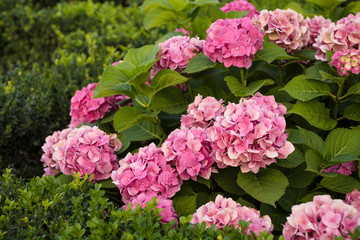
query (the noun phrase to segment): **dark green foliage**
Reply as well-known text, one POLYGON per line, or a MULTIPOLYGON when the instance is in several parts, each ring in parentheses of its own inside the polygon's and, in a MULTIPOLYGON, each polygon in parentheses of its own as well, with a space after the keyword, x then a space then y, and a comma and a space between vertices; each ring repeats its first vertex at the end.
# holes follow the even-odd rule
MULTIPOLYGON (((180 224, 176 225, 174 221, 166 224, 160 224, 159 209, 155 208, 156 204, 155 198, 143 209, 138 206, 134 211, 129 208, 125 211, 115 205, 104 197, 105 191, 101 190, 101 184, 94 185, 85 179, 81 180, 76 175, 73 181, 67 182, 51 176, 47 176, 42 178, 36 177, 27 182, 17 178, 7 169, 0 179, 0 239, 130 239, 273 239, 272 235, 264 234, 260 237, 251 238, 238 229, 227 227, 223 230, 212 228, 206 229, 204 224, 189 225, 192 216, 180 218, 180 224)), ((246 224, 242 222, 242 226, 246 229, 246 224)))

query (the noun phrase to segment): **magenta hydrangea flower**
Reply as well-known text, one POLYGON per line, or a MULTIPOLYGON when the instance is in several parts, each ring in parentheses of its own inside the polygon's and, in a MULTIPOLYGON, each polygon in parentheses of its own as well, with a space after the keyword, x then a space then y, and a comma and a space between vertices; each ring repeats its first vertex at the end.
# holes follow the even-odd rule
POLYGON ((61 132, 57 132, 46 139, 46 143, 43 147, 44 152, 42 159, 47 167, 49 167, 52 174, 56 174, 60 171, 66 175, 71 175, 72 173, 79 172, 81 177, 87 173, 89 175, 94 173, 93 181, 103 180, 109 178, 112 171, 118 169, 118 164, 115 152, 119 150, 122 145, 119 139, 117 139, 116 134, 112 134, 108 135, 97 127, 81 126, 80 128, 70 129, 66 129, 61 132))
POLYGON ((225 198, 221 195, 217 195, 215 202, 212 201, 198 208, 193 215, 193 219, 189 222, 193 224, 205 222, 208 229, 210 227, 215 224, 215 228, 223 229, 227 226, 234 226, 234 228, 241 228, 239 224, 239 220, 242 220, 246 222, 251 221, 250 225, 248 227, 245 232, 246 234, 250 235, 250 231, 254 232, 255 234, 259 236, 259 233, 267 231, 269 234, 273 229, 273 225, 269 216, 267 215, 260 217, 260 212, 252 208, 246 207, 241 205, 230 198, 225 198))
POLYGON ((139 205, 143 208, 145 208, 147 203, 151 201, 153 197, 157 197, 157 208, 163 210, 158 214, 162 217, 160 222, 165 223, 167 223, 174 219, 175 219, 178 224, 177 216, 178 217, 173 207, 173 203, 171 199, 168 199, 161 196, 158 196, 154 193, 144 194, 146 193, 140 193, 140 194, 134 197, 132 197, 127 205, 123 205, 123 209, 127 209, 127 207, 129 203, 131 203, 131 207, 133 210, 135 209, 137 204, 141 204, 139 205))
POLYGON ((224 63, 225 67, 236 66, 241 68, 244 67, 248 69, 252 64, 252 60, 257 51, 263 48, 262 46, 264 34, 247 16, 243 18, 235 19, 218 19, 216 22, 212 23, 210 27, 207 31, 207 37, 204 46, 204 54, 209 57, 211 61, 216 62, 224 63))
POLYGON ((60 168, 57 161, 53 158, 53 155, 56 150, 57 149, 63 145, 67 138, 68 134, 74 129, 70 128, 67 128, 61 131, 56 131, 50 136, 46 137, 45 142, 45 143, 42 147, 43 152, 44 152, 41 157, 41 162, 43 162, 43 166, 45 167, 44 171, 45 171, 44 175, 53 175, 53 176, 59 173, 60 173, 60 168))
POLYGON ((353 172, 357 170, 357 165, 355 161, 350 161, 352 162, 347 162, 336 165, 335 165, 324 170, 323 172, 328 173, 330 172, 337 173, 350 176, 352 173, 353 172))
POLYGON ((194 127, 198 127, 205 128, 213 125, 213 123, 216 117, 221 115, 224 111, 224 107, 222 105, 223 101, 221 98, 218 102, 214 97, 210 97, 203 98, 200 94, 195 97, 194 102, 189 105, 187 109, 187 115, 182 115, 181 120, 181 126, 188 128, 194 127))
POLYGON ((310 38, 307 44, 309 46, 307 46, 308 48, 313 49, 312 45, 315 43, 315 40, 318 35, 319 35, 322 28, 326 28, 330 26, 332 23, 333 22, 329 19, 326 19, 322 16, 314 16, 314 17, 310 19, 309 17, 304 20, 308 22, 308 25, 310 33, 310 38))
POLYGON ((357 189, 353 188, 355 189, 350 193, 347 193, 345 198, 345 202, 350 205, 354 207, 359 213, 360 211, 360 193, 357 189))
POLYGON ((324 239, 328 240, 333 239, 337 236, 341 236, 345 239, 351 239, 347 231, 353 232, 356 227, 360 225, 360 213, 352 206, 339 199, 332 200, 329 195, 322 195, 320 196, 314 196, 313 201, 293 206, 291 215, 288 217, 283 229, 283 233, 285 240, 298 239, 324 239))
POLYGON ((176 171, 166 160, 162 151, 153 142, 149 145, 139 149, 139 152, 134 154, 128 153, 125 158, 119 161, 120 167, 118 170, 112 172, 111 176, 114 184, 117 186, 120 191, 124 203, 128 203, 132 197, 135 197, 142 193, 149 194, 153 193, 164 198, 171 198, 180 188, 182 181, 176 171))
POLYGON ((360 72, 360 50, 350 49, 345 49, 341 51, 335 51, 335 52, 330 63, 332 65, 336 68, 339 75, 347 75, 351 72, 355 74, 359 74, 360 72))
POLYGON ((293 53, 300 50, 307 45, 310 38, 309 24, 302 15, 290 9, 285 10, 277 9, 273 11, 262 10, 259 15, 254 17, 254 22, 259 25, 269 38, 272 42, 283 48, 288 52, 292 54, 293 53))
POLYGON ((115 96, 111 96, 103 98, 93 98, 93 91, 96 87, 98 83, 92 83, 85 87, 81 91, 77 90, 71 100, 71 104, 70 111, 71 121, 68 127, 74 128, 84 123, 94 123, 99 119, 104 117, 106 113, 112 109, 118 109, 116 102, 115 96))
POLYGON ((190 178, 196 181, 198 175, 206 179, 209 179, 211 174, 212 169, 211 167, 214 162, 214 158, 210 155, 210 151, 211 151, 209 142, 207 140, 207 136, 204 128, 194 128, 188 129, 183 127, 183 128, 175 130, 169 134, 165 142, 163 143, 161 148, 167 161, 175 164, 177 171, 179 174, 181 179, 186 180, 190 178))
POLYGON ((226 13, 232 11, 248 11, 248 14, 245 16, 251 18, 256 15, 259 15, 259 13, 255 7, 249 2, 245 0, 236 0, 231 2, 224 4, 226 5, 219 9, 226 13))
POLYGON ((253 97, 245 99, 241 99, 238 104, 230 103, 226 106, 223 115, 216 118, 214 125, 206 130, 213 150, 212 153, 219 168, 224 168, 228 166, 236 167, 240 166, 241 171, 245 173, 250 171, 256 173, 261 169, 276 161, 275 158, 284 159, 295 150, 291 142, 286 141, 288 134, 285 133, 286 122, 284 116, 287 110, 285 106, 275 102, 274 96, 264 96, 257 92, 253 97))
POLYGON ((335 23, 332 23, 327 27, 322 28, 319 35, 315 40, 315 42, 313 45, 317 52, 315 56, 318 60, 327 61, 326 56, 326 51, 332 51, 332 52, 348 50, 353 49, 359 50, 360 36, 360 13, 355 15, 355 16, 351 14, 335 23))

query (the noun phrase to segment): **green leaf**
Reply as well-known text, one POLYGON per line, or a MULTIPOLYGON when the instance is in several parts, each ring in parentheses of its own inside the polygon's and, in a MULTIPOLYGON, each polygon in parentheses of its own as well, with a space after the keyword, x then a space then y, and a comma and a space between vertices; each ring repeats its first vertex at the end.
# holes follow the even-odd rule
POLYGON ((307 171, 305 171, 306 167, 306 164, 301 164, 301 165, 295 168, 290 171, 285 172, 285 174, 288 179, 289 183, 289 187, 298 188, 304 188, 308 186, 314 178, 314 177, 318 176, 315 173, 307 171))
POLYGON ((306 195, 301 199, 300 200, 301 203, 305 203, 308 202, 313 201, 313 197, 315 196, 322 195, 328 195, 328 193, 324 192, 312 192, 306 195))
POLYGON ((332 191, 341 193, 345 194, 349 192, 352 192, 354 188, 360 190, 360 182, 356 179, 350 176, 343 175, 341 174, 336 175, 338 176, 332 177, 326 177, 321 180, 320 185, 332 191))
POLYGON ((252 82, 246 87, 243 86, 240 82, 240 80, 233 76, 228 76, 223 80, 225 80, 230 90, 235 96, 242 97, 251 96, 257 92, 262 86, 271 85, 275 82, 274 81, 270 79, 259 80, 254 82, 252 82))
POLYGON ((156 74, 152 81, 151 80, 150 86, 153 86, 154 88, 154 94, 160 91, 165 88, 179 84, 187 81, 187 79, 177 72, 173 71, 174 70, 164 69, 166 70, 162 70, 156 74))
POLYGON ((187 65, 187 66, 183 72, 188 73, 193 73, 200 72, 204 70, 208 69, 214 66, 215 64, 206 56, 205 56, 203 52, 201 52, 191 59, 187 65))
POLYGON ((281 90, 284 90, 292 97, 301 101, 307 101, 320 96, 325 96, 329 94, 330 92, 330 88, 328 84, 326 83, 314 80, 309 80, 305 78, 308 78, 304 75, 299 75, 286 84, 286 86, 281 90))
POLYGON ((241 206, 246 206, 252 208, 256 208, 255 205, 240 197, 236 200, 236 202, 241 204, 241 206))
POLYGON ((342 154, 341 155, 337 155, 337 156, 332 158, 327 162, 331 163, 333 162, 338 163, 342 163, 351 161, 358 160, 358 156, 353 154, 342 154))
POLYGON ((329 10, 338 5, 346 1, 344 0, 308 0, 306 1, 317 5, 326 10, 329 10))
POLYGON ((329 73, 325 71, 319 70, 319 74, 321 75, 323 83, 324 82, 329 82, 327 83, 333 82, 338 83, 336 82, 340 82, 341 79, 337 76, 335 76, 334 77, 333 72, 329 73))
POLYGON ((144 121, 140 123, 139 123, 134 126, 127 129, 123 131, 123 133, 128 140, 131 141, 144 141, 148 140, 157 139, 161 140, 164 135, 164 132, 160 125, 153 122, 148 121, 144 121))
MULTIPOLYGON (((323 77, 320 73, 320 71, 325 72, 329 74, 332 74, 333 72, 331 68, 327 62, 324 62, 320 61, 318 62, 317 62, 312 66, 306 69, 306 75, 308 79, 312 79, 321 81, 329 83, 333 83, 333 80, 329 79, 323 79, 323 77)), ((323 74, 324 76, 324 73, 323 74)))
POLYGON ((307 121, 313 126, 323 130, 329 130, 333 129, 337 125, 337 121, 333 119, 330 118, 330 110, 326 108, 324 104, 319 102, 320 101, 312 100, 310 101, 305 102, 297 101, 296 103, 293 107, 288 113, 292 113, 297 114, 304 118, 307 121))
MULTIPOLYGON (((314 50, 304 49, 300 51, 299 51, 294 54, 295 57, 297 57, 301 59, 308 60, 314 60, 312 61, 318 60, 315 57, 315 55, 316 51, 314 50)), ((291 8, 292 9, 296 11, 295 9, 291 8)), ((298 10, 297 12, 299 13, 298 10)), ((286 7, 285 9, 287 9, 286 7)))
POLYGON ((174 9, 172 5, 171 5, 169 1, 165 0, 145 0, 140 8, 140 10, 144 13, 145 13, 154 8, 162 8, 170 10, 174 9))
POLYGON ((61 174, 56 177, 58 181, 62 184, 66 184, 69 183, 73 181, 74 177, 70 175, 61 174))
POLYGON ((360 82, 355 84, 349 88, 346 94, 346 96, 353 94, 360 94, 360 82))
POLYGON ((113 182, 111 178, 109 179, 104 180, 97 182, 97 183, 101 184, 101 188, 116 188, 116 186, 113 182))
POLYGON ((150 109, 157 110, 172 114, 176 114, 181 113, 187 109, 188 103, 182 91, 179 89, 175 87, 169 87, 162 90, 155 95, 152 103, 150 107, 150 109))
POLYGON ((198 208, 203 205, 204 205, 210 201, 210 194, 206 192, 201 192, 197 194, 196 203, 196 208, 198 208))
POLYGON ((226 13, 225 14, 225 18, 230 19, 240 18, 245 17, 248 13, 248 11, 230 11, 226 13))
POLYGON ((351 13, 355 15, 356 14, 359 12, 360 12, 360 2, 349 2, 346 6, 344 10, 343 11, 342 16, 345 17, 351 13))
POLYGON ((154 93, 154 91, 153 87, 145 83, 149 81, 149 77, 150 73, 147 71, 142 71, 144 72, 140 72, 130 80, 128 81, 139 93, 144 94, 149 97, 150 95, 151 97, 154 93))
POLYGON ((197 178, 197 182, 202 184, 206 186, 210 189, 211 185, 210 180, 208 179, 203 178, 198 176, 197 178))
POLYGON ((286 218, 289 214, 281 209, 277 208, 274 207, 267 204, 261 203, 260 206, 260 211, 262 216, 264 215, 268 215, 271 219, 271 221, 274 226, 274 230, 279 232, 282 231, 283 227, 283 223, 284 225, 286 221, 286 218))
POLYGON ((320 136, 319 136, 315 133, 309 130, 304 129, 300 127, 298 127, 300 133, 302 137, 302 138, 307 146, 317 151, 323 155, 325 154, 325 152, 326 148, 325 143, 320 136))
POLYGON ((329 160, 330 159, 336 157, 340 155, 351 154, 356 156, 360 154, 360 131, 342 128, 338 128, 330 132, 325 141, 326 146, 326 150, 325 159, 329 160))
POLYGON ((176 22, 178 16, 172 11, 167 11, 163 9, 159 8, 154 8, 149 11, 148 11, 144 17, 143 22, 145 29, 148 29, 159 26, 163 24, 166 24, 176 22))
POLYGON ((135 99, 136 90, 131 84, 127 83, 119 83, 114 85, 100 86, 98 89, 98 87, 93 91, 94 93, 94 98, 105 97, 116 95, 123 94, 133 99, 134 97, 135 99))
POLYGON ((186 216, 192 214, 196 211, 196 206, 197 194, 193 195, 187 196, 179 196, 174 198, 173 201, 173 205, 177 214, 180 216, 186 216))
POLYGON ((122 131, 131 127, 141 122, 146 121, 155 121, 153 116, 151 116, 142 112, 142 111, 135 107, 131 106, 124 106, 119 109, 116 113, 114 119, 114 127, 116 131, 122 131))
POLYGON ((310 149, 306 151, 305 155, 305 159, 307 166, 306 171, 310 171, 315 173, 320 174, 321 169, 320 166, 324 160, 323 159, 319 152, 316 151, 312 149, 310 149))
POLYGON ((270 63, 277 59, 279 60, 298 59, 298 58, 291 56, 288 54, 287 54, 285 50, 279 46, 271 42, 263 42, 263 47, 265 48, 261 50, 256 53, 256 57, 261 60, 264 60, 270 63))
POLYGON ((275 207, 275 202, 284 194, 285 190, 289 183, 285 175, 280 171, 275 169, 271 169, 262 169, 256 174, 251 172, 247 173, 243 173, 239 172, 237 178, 237 184, 250 195, 259 201, 265 203, 269 204, 275 207))
POLYGON ((295 151, 289 155, 286 159, 277 159, 277 160, 276 164, 282 167, 287 168, 294 168, 296 167, 305 161, 305 159, 303 155, 299 149, 295 148, 295 151))
MULTIPOLYGON (((133 64, 135 66, 142 66, 148 68, 144 70, 148 70, 157 60, 155 59, 156 55, 159 50, 159 46, 155 45, 145 45, 145 46, 138 48, 133 48, 128 51, 124 58, 124 62, 133 64)), ((139 72, 137 72, 133 75, 135 75, 139 72)))
POLYGON ((208 11, 208 16, 211 16, 213 18, 213 22, 217 20, 215 19, 225 19, 225 12, 224 12, 217 6, 209 6, 208 11))
POLYGON ((116 153, 121 153, 125 151, 129 147, 131 143, 129 139, 122 133, 117 133, 117 136, 120 141, 121 141, 122 145, 121 149, 116 153))
POLYGON ((236 184, 236 179, 240 169, 237 167, 238 168, 232 167, 228 167, 223 169, 218 169, 219 173, 216 173, 212 174, 212 176, 217 184, 224 190, 230 193, 237 195, 243 195, 246 193, 236 184))
POLYGON ((305 144, 305 141, 304 141, 300 132, 298 129, 287 129, 287 130, 289 133, 287 140, 288 141, 289 141, 294 144, 305 144))
POLYGON ((306 194, 307 193, 306 189, 293 188, 289 187, 286 190, 285 194, 283 196, 278 202, 281 207, 285 210, 289 212, 291 212, 292 205, 293 206, 299 204, 301 200, 306 194))

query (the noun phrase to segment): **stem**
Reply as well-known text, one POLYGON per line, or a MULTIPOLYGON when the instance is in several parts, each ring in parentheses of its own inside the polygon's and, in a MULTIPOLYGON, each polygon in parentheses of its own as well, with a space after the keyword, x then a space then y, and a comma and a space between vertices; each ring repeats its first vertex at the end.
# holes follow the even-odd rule
POLYGON ((191 86, 190 85, 188 80, 186 83, 186 85, 190 95, 191 99, 194 99, 194 97, 191 86))
POLYGON ((335 102, 334 113, 333 115, 334 119, 337 119, 338 109, 339 101, 339 97, 340 99, 343 91, 344 83, 342 82, 343 83, 339 83, 339 87, 336 98, 335 102))
POLYGON ((246 80, 244 72, 244 69, 242 68, 240 68, 240 72, 241 82, 243 87, 246 87, 246 80))

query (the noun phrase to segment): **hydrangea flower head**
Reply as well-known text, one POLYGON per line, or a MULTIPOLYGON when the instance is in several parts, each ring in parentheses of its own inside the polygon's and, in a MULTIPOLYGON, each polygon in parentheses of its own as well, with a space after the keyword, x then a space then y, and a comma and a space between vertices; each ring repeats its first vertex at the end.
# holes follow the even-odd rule
POLYGON ((326 61, 326 51, 332 51, 332 52, 348 50, 353 49, 359 50, 360 36, 360 13, 357 13, 355 16, 351 14, 346 17, 341 19, 335 23, 332 23, 327 27, 322 28, 319 35, 315 40, 315 42, 313 45, 317 52, 315 56, 318 60, 326 61))
POLYGON ((360 192, 356 189, 355 189, 351 192, 346 194, 345 201, 346 203, 351 205, 352 206, 359 212, 360 212, 360 192))
POLYGON ((310 38, 308 42, 308 48, 313 48, 312 46, 315 42, 316 37, 319 35, 322 28, 326 28, 330 26, 332 23, 333 22, 329 19, 326 19, 322 16, 315 16, 312 18, 306 18, 306 20, 308 23, 310 34, 310 38))
POLYGON ((117 140, 116 134, 112 134, 108 135, 96 127, 82 126, 79 128, 63 130, 59 135, 59 141, 49 148, 48 139, 50 143, 53 139, 57 140, 54 135, 47 139, 47 143, 44 145, 45 155, 42 159, 50 168, 50 171, 55 173, 54 170, 59 170, 66 175, 71 175, 72 173, 79 172, 81 177, 87 173, 89 175, 94 173, 93 181, 103 180, 109 178, 112 171, 117 169, 118 165, 115 152, 119 150, 122 145, 118 138, 117 140), (50 163, 45 162, 46 157, 50 156, 48 152, 52 153, 51 160, 47 159, 50 163))
POLYGON ((269 38, 272 42, 285 49, 288 53, 293 53, 300 50, 307 45, 310 38, 310 33, 308 23, 302 15, 290 9, 285 10, 277 9, 273 11, 262 10, 259 15, 254 17, 254 22, 259 25, 269 38))
POLYGON ((161 196, 157 196, 156 194, 152 193, 147 194, 143 193, 140 193, 140 194, 130 199, 129 203, 123 206, 123 209, 127 209, 128 204, 131 203, 131 207, 133 210, 135 209, 137 204, 141 204, 139 205, 143 208, 145 208, 147 203, 151 201, 153 197, 157 197, 157 208, 162 209, 162 211, 158 214, 162 217, 160 222, 165 223, 167 223, 174 219, 178 222, 177 219, 177 215, 173 207, 173 203, 171 199, 168 199, 161 196))
POLYGON ((120 191, 124 203, 128 203, 132 197, 135 197, 142 193, 149 194, 153 194, 167 198, 171 198, 180 188, 182 182, 175 169, 171 167, 170 163, 167 162, 162 151, 153 142, 150 145, 140 148, 138 152, 134 154, 128 153, 125 158, 119 161, 120 168, 112 172, 111 176, 114 183, 120 191))
POLYGON ((187 180, 190 178, 196 181, 198 175, 206 179, 209 179, 211 174, 212 169, 211 167, 214 162, 213 156, 210 156, 210 145, 207 139, 206 131, 202 128, 191 128, 189 129, 184 127, 180 129, 177 129, 170 133, 168 137, 162 146, 162 150, 166 159, 170 162, 174 162, 181 179, 187 180))
POLYGON ((351 72, 355 74, 359 74, 360 72, 360 48, 359 50, 353 49, 344 49, 346 50, 339 51, 335 51, 335 52, 330 63, 332 65, 336 68, 339 75, 347 75, 351 72))
POLYGON ((248 11, 248 14, 245 16, 251 18, 255 15, 258 15, 259 13, 255 7, 249 2, 245 0, 234 0, 234 1, 227 3, 221 8, 220 9, 224 12, 226 13, 232 11, 248 11))
POLYGON ((339 199, 332 200, 329 195, 322 195, 320 196, 315 196, 312 202, 309 202, 293 206, 291 215, 288 217, 283 229, 283 233, 285 240, 298 239, 333 239, 337 236, 341 236, 345 239, 351 239, 347 231, 353 232, 356 227, 360 225, 360 213, 352 206, 339 199))
POLYGON ((328 173, 330 172, 337 173, 349 176, 350 174, 351 176, 352 172, 357 170, 357 165, 355 161, 350 161, 352 162, 347 162, 336 165, 335 165, 324 170, 323 172, 328 173))
POLYGON ((206 130, 213 150, 212 153, 219 168, 224 168, 228 166, 237 167, 238 165, 243 173, 251 171, 257 173, 260 168, 264 168, 274 162, 276 158, 284 159, 295 150, 291 142, 286 141, 288 135, 285 132, 286 123, 283 115, 287 112, 286 107, 276 102, 273 96, 264 96, 257 92, 253 97, 245 99, 241 99, 238 104, 230 103, 226 106, 223 115, 216 118, 214 125, 206 130))
POLYGON ((252 22, 248 16, 243 18, 233 19, 218 19, 216 22, 212 23, 210 27, 207 31, 207 37, 204 46, 204 54, 209 57, 211 61, 216 62, 224 63, 225 67, 236 66, 240 68, 244 67, 248 69, 252 64, 252 60, 257 51, 263 48, 262 46, 264 34, 259 27, 252 22))
POLYGON ((271 232, 273 229, 273 225, 269 216, 267 215, 260 217, 260 212, 252 208, 249 208, 241 205, 230 198, 225 198, 218 194, 214 202, 212 201, 198 208, 194 214, 193 213, 193 218, 190 223, 193 224, 205 222, 208 229, 210 227, 215 224, 215 228, 223 229, 227 226, 234 226, 234 228, 241 228, 239 224, 239 220, 250 221, 252 222, 245 231, 246 234, 250 235, 250 231, 254 232, 255 234, 259 235, 259 233, 264 231, 271 232))
POLYGON ((221 98, 219 101, 214 98, 209 96, 203 99, 203 98, 200 94, 195 97, 194 102, 189 105, 187 109, 187 114, 181 117, 181 126, 188 128, 195 127, 199 127, 204 128, 208 127, 212 125, 216 117, 221 115, 224 111, 224 107, 222 105, 223 101, 221 98))

